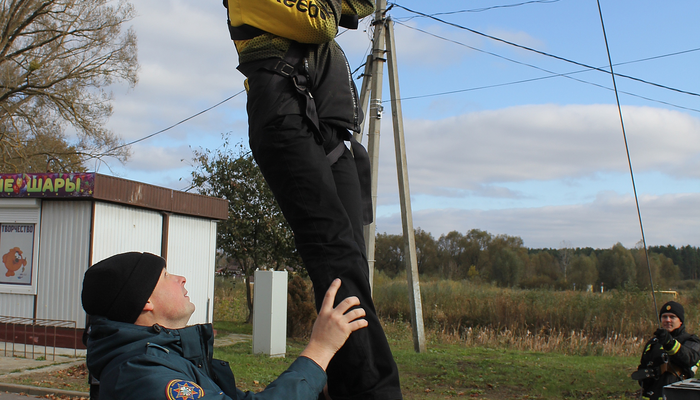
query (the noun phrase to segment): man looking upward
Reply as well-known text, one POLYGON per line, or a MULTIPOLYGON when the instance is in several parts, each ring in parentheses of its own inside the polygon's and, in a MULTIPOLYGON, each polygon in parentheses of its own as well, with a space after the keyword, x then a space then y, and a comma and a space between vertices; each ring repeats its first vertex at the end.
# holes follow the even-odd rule
POLYGON ((331 359, 352 332, 367 326, 362 308, 355 308, 359 303, 358 298, 346 298, 333 308, 335 295, 341 285, 340 280, 334 280, 325 296, 308 345, 285 372, 260 393, 243 392, 235 387, 235 380, 227 362, 212 359, 213 343, 212 324, 186 325, 195 308, 187 295, 185 278, 168 272, 164 258, 148 253, 131 252, 116 255, 95 264, 86 271, 83 283, 82 299, 83 307, 90 317, 87 345, 87 365, 92 375, 100 381, 99 400, 138 399, 187 400, 205 399, 230 400, 316 400, 326 384, 325 370, 331 359))

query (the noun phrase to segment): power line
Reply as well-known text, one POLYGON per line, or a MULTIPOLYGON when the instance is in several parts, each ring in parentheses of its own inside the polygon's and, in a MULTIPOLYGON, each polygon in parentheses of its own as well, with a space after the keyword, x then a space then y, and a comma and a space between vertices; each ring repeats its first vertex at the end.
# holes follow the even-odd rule
POLYGON ((368 22, 366 25, 365 33, 366 32, 369 40, 368 41, 368 45, 364 53, 362 60, 363 60, 361 64, 350 74, 352 76, 364 66, 366 65, 366 61, 367 57, 371 51, 372 49, 372 45, 374 25, 373 26, 372 22, 368 22))
MULTIPOLYGON (((470 12, 480 12, 492 9, 514 7, 536 3, 553 3, 561 0, 533 0, 525 2, 473 9, 431 14, 431 15, 416 11, 396 3, 390 3, 390 8, 395 6, 422 17, 427 18, 501 42, 546 56, 585 67, 586 70, 570 72, 571 73, 558 74, 539 67, 467 45, 396 21, 402 25, 429 35, 461 45, 480 52, 504 59, 508 61, 538 69, 554 75, 512 82, 446 92, 402 98, 402 100, 407 100, 451 94, 516 84, 551 78, 559 76, 611 90, 604 86, 570 77, 569 75, 590 70, 594 70, 610 74, 604 69, 591 66, 511 42, 456 24, 445 21, 435 17, 437 15, 446 15, 470 12)), ((138 139, 112 148, 93 158, 98 158, 121 148, 132 145, 163 133, 213 109, 243 93, 244 89, 210 107, 180 121, 168 127, 138 139)), ((699 94, 678 89, 621 74, 616 75, 629 79, 690 95, 700 96, 699 94)), ((615 64, 620 65, 649 60, 696 51, 700 50, 699 48, 623 63, 615 64)), ((626 94, 684 109, 700 112, 700 110, 685 107, 636 95, 628 92, 621 92, 626 94)), ((365 64, 361 64, 352 74, 356 72, 365 64)))
POLYGON ((531 4, 540 3, 544 4, 553 3, 559 2, 561 0, 532 0, 519 3, 492 6, 474 9, 460 10, 459 11, 445 12, 432 14, 433 16, 438 15, 449 15, 461 13, 471 13, 482 12, 494 9, 505 8, 510 8, 522 6, 531 4))
MULTIPOLYGON (((403 9, 409 12, 429 18, 441 23, 460 29, 465 30, 480 36, 484 37, 506 44, 525 50, 548 57, 594 70, 608 74, 612 73, 602 68, 596 67, 539 50, 490 35, 461 25, 449 22, 427 14, 407 8, 407 7, 392 2, 392 5, 403 9)), ((618 73, 617 76, 657 87, 690 95, 700 97, 700 94, 675 88, 649 81, 627 75, 618 73)))
MULTIPOLYGON (((494 56, 515 63, 535 68, 548 72, 550 72, 539 67, 503 56, 498 54, 474 47, 464 43, 414 27, 399 21, 394 20, 396 23, 409 29, 415 30, 433 37, 459 45, 476 51, 494 56)), ((700 51, 700 47, 696 48, 658 55, 630 61, 616 63, 615 66, 625 65, 658 59, 694 52, 700 51)), ((593 70, 593 68, 587 68, 585 69, 568 73, 565 75, 589 71, 593 70)))
POLYGON ((119 149, 145 140, 165 132, 177 126, 209 111, 232 99, 246 91, 242 90, 237 93, 204 110, 201 111, 174 124, 168 127, 133 141, 117 146, 105 152, 100 155, 92 158, 98 158, 119 149))
MULTIPOLYGON (((492 6, 480 8, 455 11, 430 14, 430 16, 446 15, 450 15, 464 13, 475 13, 482 12, 495 9, 504 8, 510 8, 522 6, 537 3, 541 3, 543 4, 559 2, 561 0, 532 0, 519 3, 492 6)), ((416 18, 421 18, 424 16, 415 16, 413 17, 405 18, 403 22, 416 18)))
MULTIPOLYGON (((549 79, 557 77, 567 77, 563 74, 562 74, 527 79, 483 86, 469 88, 429 94, 413 96, 403 97, 400 100, 404 101, 446 95, 461 93, 507 86, 541 80, 549 79)), ((700 109, 682 106, 667 102, 650 98, 632 93, 618 90, 621 93, 646 100, 686 110, 700 113, 700 109)), ((608 87, 590 82, 580 81, 588 84, 611 91, 614 89, 608 87)), ((382 103, 390 102, 392 100, 383 100, 382 103)))
MULTIPOLYGON (((486 54, 503 59, 507 61, 526 66, 551 74, 547 76, 521 80, 510 82, 465 89, 408 97, 402 97, 402 100, 409 100, 479 90, 530 82, 558 77, 562 77, 597 87, 612 91, 613 89, 605 86, 584 80, 572 77, 570 75, 584 72, 591 71, 591 68, 565 73, 558 73, 527 63, 516 60, 491 52, 474 47, 461 42, 438 35, 432 33, 397 21, 394 22, 405 27, 434 37, 443 40, 486 54)), ((630 61, 615 64, 616 66, 629 64, 678 55, 698 51, 700 51, 700 47, 694 49, 686 50, 630 61)), ((700 113, 700 110, 646 97, 629 92, 623 91, 618 92, 645 100, 700 113)))

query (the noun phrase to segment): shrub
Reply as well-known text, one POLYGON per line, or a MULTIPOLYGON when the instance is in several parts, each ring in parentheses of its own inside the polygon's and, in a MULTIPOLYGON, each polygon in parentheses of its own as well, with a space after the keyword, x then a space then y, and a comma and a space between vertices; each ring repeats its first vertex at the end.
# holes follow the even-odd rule
POLYGON ((228 276, 217 276, 215 279, 214 291, 213 318, 214 321, 245 321, 247 317, 248 313, 245 294, 245 284, 242 280, 228 276))
POLYGON ((287 319, 287 337, 304 338, 310 336, 316 316, 316 312, 312 285, 300 276, 295 273, 289 281, 288 290, 287 319))

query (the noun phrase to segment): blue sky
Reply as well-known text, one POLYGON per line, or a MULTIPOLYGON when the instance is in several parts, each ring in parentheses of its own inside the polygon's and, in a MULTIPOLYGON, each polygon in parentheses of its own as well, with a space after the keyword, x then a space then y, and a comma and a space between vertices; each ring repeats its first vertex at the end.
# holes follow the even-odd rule
MULTIPOLYGON (((498 234, 520 236, 528 247, 559 247, 563 240, 577 247, 609 248, 618 241, 631 248, 641 237, 611 75, 512 46, 405 10, 436 14, 434 18, 582 64, 608 69, 608 60, 597 3, 591 0, 461 0, 402 0, 389 11, 396 33, 398 68, 403 107, 414 224, 437 237, 454 229, 463 233, 475 228, 498 234)), ((669 88, 618 77, 617 82, 647 241, 651 245, 700 245, 700 95, 700 81, 697 71, 700 60, 700 28, 696 21, 700 6, 697 1, 600 0, 615 72, 669 88)), ((225 10, 219 1, 191 3, 183 0, 133 1, 139 16, 131 22, 139 38, 140 82, 134 89, 114 85, 114 113, 107 126, 129 142, 147 136, 210 107, 242 90, 243 76, 236 71, 237 57, 226 30, 225 10)), ((224 133, 234 142, 247 141, 246 95, 240 95, 213 109, 160 135, 133 145, 131 159, 124 164, 114 161, 89 166, 90 170, 177 189, 188 188, 192 167, 192 149, 219 147, 224 133)), ((390 106, 387 101, 381 139, 377 232, 401 233, 390 106)), ((368 17, 357 31, 341 32, 339 39, 353 68, 361 67, 370 46, 371 26, 368 17)), ((384 96, 388 101, 390 91, 385 83, 384 96)))

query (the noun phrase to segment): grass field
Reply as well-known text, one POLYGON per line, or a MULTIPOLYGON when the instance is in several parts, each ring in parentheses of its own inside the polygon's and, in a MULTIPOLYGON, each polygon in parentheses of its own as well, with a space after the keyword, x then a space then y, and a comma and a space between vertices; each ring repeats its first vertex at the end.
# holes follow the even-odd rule
MULTIPOLYGON (((465 304, 478 304, 482 308, 495 304, 515 304, 520 299, 526 299, 518 308, 521 312, 530 312, 528 307, 543 305, 537 316, 543 317, 558 303, 561 309, 568 306, 560 302, 567 297, 555 292, 506 292, 499 289, 462 286, 448 282, 426 283, 428 299, 433 302, 424 302, 424 309, 430 309, 426 318, 428 352, 423 354, 414 353, 410 326, 402 305, 392 306, 385 300, 399 298, 401 281, 383 282, 380 278, 375 294, 386 332, 399 368, 404 397, 408 400, 462 397, 484 399, 634 399, 639 386, 628 377, 638 364, 643 339, 615 333, 602 338, 590 337, 585 333, 551 329, 540 329, 533 331, 484 326, 472 328, 463 325, 457 328, 445 323, 447 316, 441 308, 443 304, 449 304, 449 313, 465 315, 465 304), (465 300, 461 297, 466 293, 487 296, 479 304, 479 297, 465 300), (397 307, 396 318, 390 318, 387 309, 397 307), (551 298, 541 298, 552 293, 551 298)), ((286 369, 306 345, 303 340, 287 339, 287 358, 277 359, 252 354, 251 342, 216 349, 215 356, 230 361, 239 386, 244 390, 260 391, 286 369)), ((240 324, 247 314, 243 303, 245 294, 241 285, 217 284, 216 304, 226 304, 226 309, 215 309, 215 329, 224 332, 250 333, 250 325, 240 324), (225 315, 231 322, 221 321, 225 315)), ((610 311, 615 294, 610 294, 608 298, 594 298, 601 312, 610 311)), ((586 298, 569 294, 581 307, 586 298)), ((597 311, 587 308, 589 317, 597 311)), ((524 317, 513 313, 522 321, 524 317)), ((627 299, 628 306, 634 300, 627 299)))
MULTIPOLYGON (((453 398, 498 399, 633 399, 639 387, 628 377, 638 364, 643 338, 616 332, 625 321, 634 321, 637 330, 649 323, 649 319, 633 309, 634 317, 626 317, 627 309, 644 300, 644 293, 615 293, 594 297, 590 294, 547 291, 523 291, 474 286, 468 283, 445 281, 422 282, 428 351, 422 354, 414 353, 405 292, 405 281, 380 279, 375 282, 375 298, 400 374, 405 400, 427 400, 453 398), (565 325, 566 321, 578 324, 598 321, 600 325, 606 324, 610 330, 572 331, 565 325), (615 324, 616 316, 624 318, 615 324), (566 315, 579 312, 584 315, 566 315)), ((252 343, 246 342, 215 349, 215 357, 230 361, 238 385, 242 390, 260 391, 288 367, 305 346, 305 340, 287 339, 287 358, 272 358, 252 354, 252 343)), ((214 325, 218 332, 252 333, 252 325, 243 323, 247 315, 244 286, 229 279, 217 278, 214 305, 214 325)), ((34 374, 9 380, 14 383, 87 391, 85 369, 73 368, 68 370, 34 374)), ((693 310, 687 315, 693 315, 692 331, 696 332, 697 321, 693 310)), ((689 305, 698 303, 697 299, 688 298, 689 305)))
MULTIPOLYGON (((470 347, 457 343, 440 343, 435 336, 430 336, 427 354, 414 353, 409 326, 403 323, 392 323, 385 326, 400 373, 403 394, 406 400, 454 398, 459 397, 482 399, 634 399, 637 388, 636 383, 630 379, 629 375, 638 363, 638 357, 584 356, 571 356, 562 354, 479 347, 470 347)), ((215 357, 230 361, 237 383, 242 390, 260 391, 287 368, 303 349, 304 341, 288 339, 287 358, 273 358, 251 354, 251 342, 215 349, 215 357)), ((217 324, 217 329, 222 331, 221 326, 217 324)))
MULTIPOLYGON (((692 332, 700 331, 700 304, 697 291, 682 293, 676 298, 669 294, 657 294, 657 304, 655 308, 650 292, 635 290, 611 290, 603 294, 582 291, 537 289, 529 290, 497 287, 486 284, 475 284, 468 281, 436 280, 423 279, 420 283, 424 320, 427 328, 453 332, 461 336, 470 328, 508 329, 519 335, 542 332, 579 333, 594 341, 603 341, 613 337, 637 338, 641 340, 658 327, 657 310, 666 301, 675 300, 685 305, 687 328, 692 332)), ((390 279, 381 274, 375 274, 374 301, 380 317, 386 320, 410 320, 410 309, 406 279, 401 277, 390 279)))

